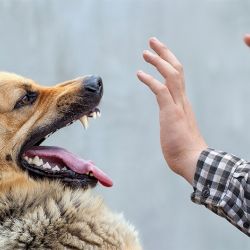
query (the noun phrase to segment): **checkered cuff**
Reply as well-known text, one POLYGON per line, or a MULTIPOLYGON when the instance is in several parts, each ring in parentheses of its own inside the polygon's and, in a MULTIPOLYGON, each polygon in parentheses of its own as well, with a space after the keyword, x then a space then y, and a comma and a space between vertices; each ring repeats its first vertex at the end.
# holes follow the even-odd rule
POLYGON ((250 236, 250 175, 249 177, 250 169, 250 163, 233 155, 218 151, 209 148, 202 152, 199 158, 193 184, 194 191, 191 196, 191 200, 196 203, 204 205, 217 214, 225 218, 249 236, 250 236))

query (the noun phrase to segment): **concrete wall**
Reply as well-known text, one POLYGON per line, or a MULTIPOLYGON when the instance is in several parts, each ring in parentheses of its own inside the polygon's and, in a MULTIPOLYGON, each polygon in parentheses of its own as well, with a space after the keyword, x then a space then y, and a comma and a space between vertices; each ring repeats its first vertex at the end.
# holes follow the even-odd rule
POLYGON ((109 205, 114 211, 123 211, 125 216, 138 227, 145 250, 165 249, 180 250, 235 250, 248 249, 250 245, 248 238, 226 221, 202 207, 191 203, 190 198, 192 188, 180 178, 169 171, 162 156, 159 144, 159 130, 157 105, 153 96, 135 77, 136 70, 141 68, 156 75, 155 71, 143 63, 140 52, 147 47, 147 37, 157 36, 171 48, 182 62, 185 68, 187 89, 201 129, 208 143, 212 147, 225 150, 246 158, 250 158, 250 135, 249 131, 250 113, 250 51, 242 42, 242 37, 245 32, 250 32, 250 2, 246 0, 207 0, 201 1, 187 0, 71 0, 0 0, 0 69, 14 72, 30 77, 45 85, 50 85, 82 75, 95 73, 102 76, 105 84, 105 93, 102 104, 102 119, 91 122, 89 130, 85 132, 80 123, 64 129, 49 139, 47 144, 63 146, 86 158, 92 159, 113 178, 115 184, 112 189, 97 188, 97 192, 102 194, 109 205))

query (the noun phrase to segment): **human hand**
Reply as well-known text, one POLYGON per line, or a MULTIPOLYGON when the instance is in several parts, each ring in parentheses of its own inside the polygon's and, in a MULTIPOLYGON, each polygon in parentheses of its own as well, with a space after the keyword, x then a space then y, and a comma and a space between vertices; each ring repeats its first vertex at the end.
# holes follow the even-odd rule
POLYGON ((182 176, 191 184, 192 184, 197 163, 200 153, 208 147, 200 133, 196 123, 195 117, 193 113, 192 108, 186 96, 184 80, 184 75, 182 66, 175 56, 165 45, 155 38, 150 38, 149 43, 150 47, 156 52, 156 54, 147 50, 143 52, 144 60, 154 66, 164 78, 164 84, 142 71, 138 71, 137 74, 139 80, 146 84, 156 96, 158 102, 160 113, 160 135, 162 151, 169 166, 173 171, 182 176))
POLYGON ((244 37, 244 41, 246 45, 250 47, 250 34, 246 34, 244 37))

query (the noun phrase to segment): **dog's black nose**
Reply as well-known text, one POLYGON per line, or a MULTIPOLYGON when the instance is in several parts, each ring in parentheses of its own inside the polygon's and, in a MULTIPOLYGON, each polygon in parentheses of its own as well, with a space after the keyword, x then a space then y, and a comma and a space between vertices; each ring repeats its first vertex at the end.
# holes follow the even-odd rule
POLYGON ((91 92, 96 93, 98 94, 102 92, 103 87, 102 78, 100 76, 96 76, 92 75, 93 76, 87 76, 84 80, 84 82, 83 80, 85 90, 91 92))

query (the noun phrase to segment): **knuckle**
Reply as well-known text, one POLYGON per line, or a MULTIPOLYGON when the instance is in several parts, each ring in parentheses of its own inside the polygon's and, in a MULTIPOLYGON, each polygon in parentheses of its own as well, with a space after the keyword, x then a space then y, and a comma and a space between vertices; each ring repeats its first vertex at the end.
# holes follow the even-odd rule
POLYGON ((154 81, 154 77, 152 75, 148 75, 147 78, 148 81, 153 82, 154 81))
POLYGON ((167 87, 166 86, 162 84, 162 85, 159 86, 157 90, 157 95, 158 97, 162 97, 166 96, 167 92, 167 87))
POLYGON ((176 70, 180 72, 184 71, 183 70, 183 67, 181 63, 175 63, 177 64, 173 65, 176 70))
POLYGON ((155 78, 151 75, 147 75, 147 77, 146 77, 148 81, 152 82, 154 79, 155 78))
POLYGON ((164 93, 165 93, 166 89, 166 85, 165 87, 163 84, 159 86, 159 92, 164 93))
POLYGON ((155 59, 154 56, 150 54, 146 54, 145 57, 146 61, 150 63, 153 63, 155 59))
POLYGON ((162 58, 166 57, 167 53, 168 55, 168 51, 167 46, 166 48, 163 44, 160 48, 160 49, 159 53, 160 51, 159 56, 162 58))
POLYGON ((182 74, 182 73, 176 70, 172 73, 172 76, 175 78, 181 78, 182 74))
POLYGON ((168 48, 163 44, 161 44, 160 49, 166 51, 168 51, 168 48))
POLYGON ((157 66, 159 65, 160 61, 158 56, 154 56, 152 59, 152 63, 157 66))

